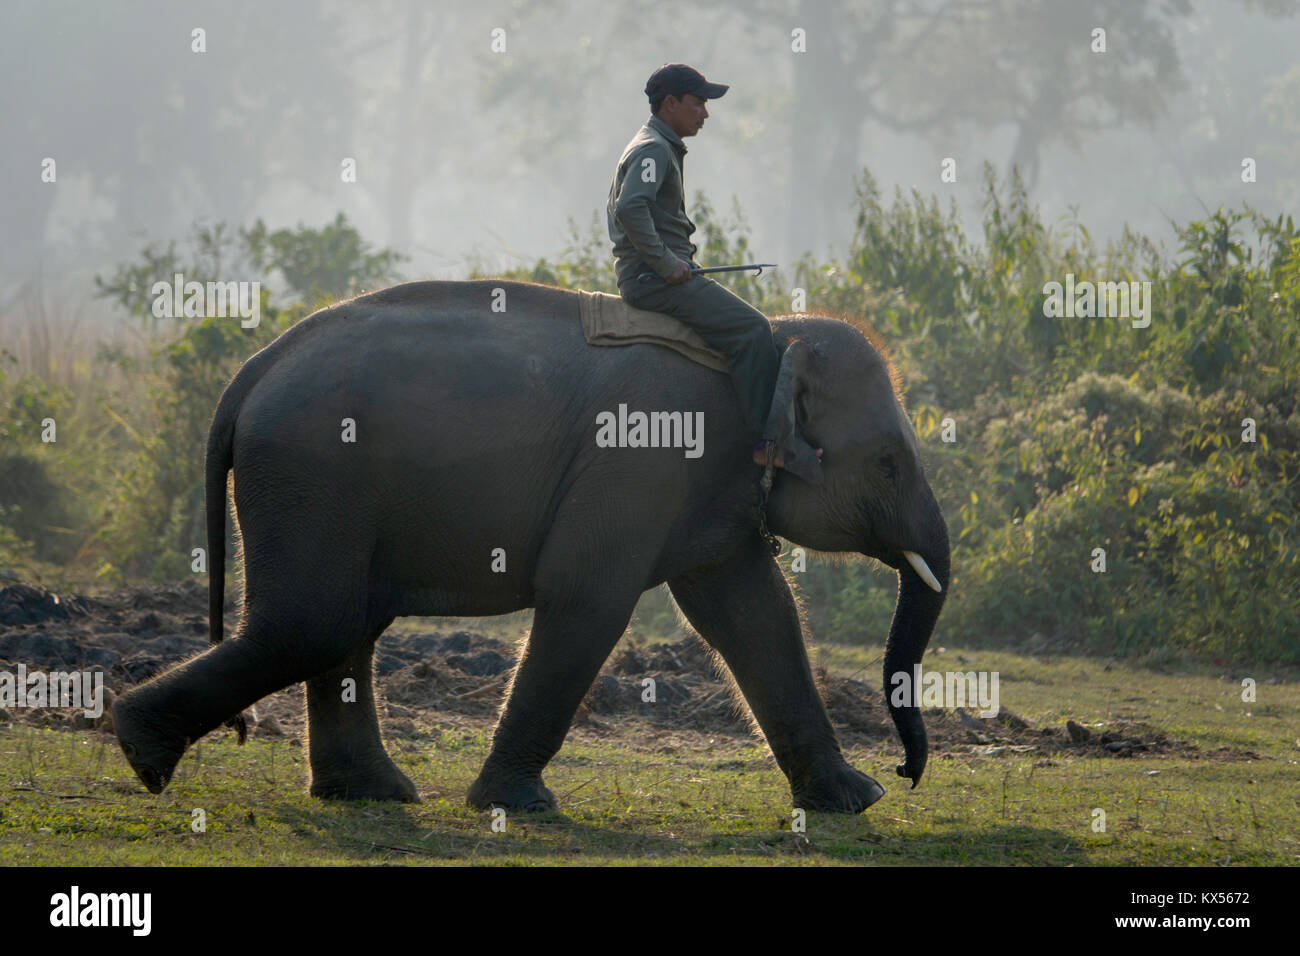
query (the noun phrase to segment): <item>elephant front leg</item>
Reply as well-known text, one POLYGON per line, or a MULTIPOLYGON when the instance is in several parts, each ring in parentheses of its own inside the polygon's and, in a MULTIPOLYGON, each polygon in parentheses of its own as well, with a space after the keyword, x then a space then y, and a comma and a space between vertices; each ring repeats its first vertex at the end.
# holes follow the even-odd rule
POLYGON ((310 794, 315 797, 349 800, 367 799, 418 802, 419 798, 414 784, 394 763, 384 750, 375 706, 372 661, 376 638, 371 638, 358 647, 340 666, 307 681, 308 743, 310 770, 310 794))
POLYGON ((635 605, 636 593, 617 601, 576 600, 559 607, 538 605, 526 650, 515 671, 505 707, 495 731, 491 751, 479 775, 468 792, 468 803, 476 809, 503 807, 509 810, 540 811, 556 809, 556 798, 543 782, 541 772, 561 747, 579 705, 625 629, 635 605))
POLYGON ((791 787, 793 806, 807 810, 857 813, 876 802, 885 792, 875 780, 851 767, 844 759, 812 677, 795 603, 779 568, 756 535, 720 566, 683 574, 668 583, 678 605, 701 636, 723 656, 791 787))

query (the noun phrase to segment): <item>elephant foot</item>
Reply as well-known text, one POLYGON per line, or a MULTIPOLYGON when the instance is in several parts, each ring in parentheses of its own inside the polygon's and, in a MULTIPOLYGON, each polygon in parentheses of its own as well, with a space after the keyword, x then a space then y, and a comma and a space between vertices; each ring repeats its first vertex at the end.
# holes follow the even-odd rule
POLYGON ((414 803, 421 802, 417 790, 413 782, 388 759, 387 767, 377 772, 362 775, 354 773, 346 776, 313 774, 309 789, 310 796, 322 799, 346 801, 369 800, 414 803))
POLYGON ((481 773, 469 789, 467 801, 472 808, 482 810, 498 807, 511 811, 532 812, 554 811, 558 805, 555 796, 543 783, 540 775, 529 778, 512 778, 489 777, 481 773))
POLYGON ((816 783, 805 786, 793 794, 793 805, 806 811, 855 814, 864 810, 879 800, 884 794, 884 788, 872 778, 844 762, 837 770, 816 783))
POLYGON ((133 695, 129 693, 115 700, 112 708, 113 724, 120 746, 130 765, 150 793, 159 794, 165 789, 189 742, 184 735, 169 729, 146 716, 146 712, 132 699, 133 695))

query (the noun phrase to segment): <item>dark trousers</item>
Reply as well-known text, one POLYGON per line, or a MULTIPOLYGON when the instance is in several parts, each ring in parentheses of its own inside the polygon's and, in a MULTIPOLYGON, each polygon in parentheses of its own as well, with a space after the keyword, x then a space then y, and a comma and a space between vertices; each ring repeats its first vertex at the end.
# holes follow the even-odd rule
POLYGON ((712 348, 726 356, 741 410, 755 440, 766 437, 765 428, 778 373, 780 358, 773 341, 770 323, 764 315, 724 287, 705 276, 697 275, 682 284, 673 287, 654 275, 643 283, 634 279, 620 290, 622 298, 634 307, 671 315, 692 328, 712 348))

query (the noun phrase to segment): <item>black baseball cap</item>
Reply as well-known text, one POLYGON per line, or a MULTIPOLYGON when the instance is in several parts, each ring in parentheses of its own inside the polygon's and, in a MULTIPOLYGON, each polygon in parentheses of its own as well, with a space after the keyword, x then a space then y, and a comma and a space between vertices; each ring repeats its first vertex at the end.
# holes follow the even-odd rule
POLYGON ((686 94, 693 94, 703 99, 715 99, 724 96, 730 85, 711 83, 698 71, 684 63, 672 63, 663 65, 650 76, 644 91, 652 102, 661 96, 672 95, 680 98, 686 94))

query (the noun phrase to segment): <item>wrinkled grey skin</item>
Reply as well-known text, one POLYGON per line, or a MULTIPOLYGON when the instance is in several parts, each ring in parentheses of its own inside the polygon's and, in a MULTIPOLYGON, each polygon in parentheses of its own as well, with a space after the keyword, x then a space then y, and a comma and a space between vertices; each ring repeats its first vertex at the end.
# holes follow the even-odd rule
MULTIPOLYGON (((725 660, 791 786, 794 807, 858 813, 881 797, 883 788, 845 762, 810 672, 797 612, 785 579, 756 530, 757 477, 730 379, 657 346, 589 347, 582 339, 574 293, 526 283, 485 281, 409 283, 339 304, 301 322, 245 364, 221 398, 210 433, 207 475, 213 647, 118 699, 113 714, 123 750, 148 789, 161 793, 187 746, 275 690, 306 681, 312 795, 324 797, 416 800, 415 788, 384 751, 374 705, 371 658, 376 640, 397 615, 479 616, 535 608, 534 623, 482 771, 468 793, 473 807, 554 808, 541 772, 561 746, 574 714, 645 590, 666 581, 686 618, 725 660), (688 460, 681 449, 597 448, 596 416, 625 402, 633 410, 704 411, 704 457, 688 460), (237 637, 221 644, 226 475, 231 465, 246 566, 244 609, 237 637), (506 290, 506 313, 489 310, 495 288, 506 290), (356 443, 341 441, 344 418, 356 420, 356 443), (355 680, 356 702, 342 702, 344 679, 355 680), (506 553, 506 572, 491 570, 496 548, 506 553)), ((886 363, 856 328, 835 318, 774 319, 774 338, 784 357, 774 406, 787 470, 777 472, 770 504, 770 526, 787 540, 816 549, 867 554, 898 570, 901 585, 885 661, 886 676, 920 661, 946 594, 950 564, 946 526, 923 474, 914 433, 896 398, 886 363), (901 556, 906 549, 921 554, 944 589, 933 592, 901 556)), ((926 761, 926 735, 918 712, 911 707, 893 713, 907 754, 899 773, 918 781, 926 761)))

